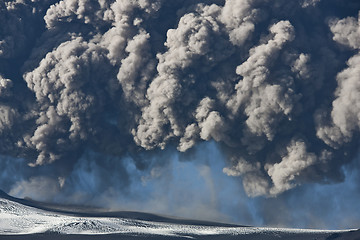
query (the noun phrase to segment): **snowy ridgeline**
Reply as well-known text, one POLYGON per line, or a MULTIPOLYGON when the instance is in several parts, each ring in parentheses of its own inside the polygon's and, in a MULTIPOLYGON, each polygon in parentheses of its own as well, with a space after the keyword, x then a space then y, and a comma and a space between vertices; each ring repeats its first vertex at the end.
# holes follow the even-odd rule
MULTIPOLYGON (((111 215, 99 217, 81 214, 62 213, 59 211, 51 211, 45 210, 35 207, 25 205, 13 199, 0 197, 0 239, 30 239, 29 237, 38 234, 56 235, 58 238, 64 234, 69 235, 77 235, 79 239, 84 239, 91 238, 92 235, 102 235, 106 240, 108 235, 115 235, 122 239, 126 236, 133 239, 147 238, 172 239, 281 239, 357 239, 356 236, 349 238, 345 235, 353 232, 349 231, 310 230, 298 229, 272 228, 247 227, 218 224, 209 224, 198 222, 195 224, 191 224, 187 221, 178 220, 171 222, 151 220, 138 220, 142 217, 132 218, 116 217, 111 215)), ((359 237, 358 232, 354 231, 353 233, 359 237)), ((137 214, 141 217, 141 212, 137 214)))

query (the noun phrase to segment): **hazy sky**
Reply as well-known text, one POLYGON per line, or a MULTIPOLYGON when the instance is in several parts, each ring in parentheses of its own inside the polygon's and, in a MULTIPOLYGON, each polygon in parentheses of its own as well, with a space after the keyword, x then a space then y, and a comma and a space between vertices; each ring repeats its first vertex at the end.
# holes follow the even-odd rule
POLYGON ((358 227, 360 223, 360 173, 359 141, 360 134, 360 2, 356 0, 168 0, 4 0, 0 5, 0 188, 15 196, 55 202, 96 205, 117 210, 140 210, 185 217, 240 223, 250 225, 325 228, 343 228, 358 227))

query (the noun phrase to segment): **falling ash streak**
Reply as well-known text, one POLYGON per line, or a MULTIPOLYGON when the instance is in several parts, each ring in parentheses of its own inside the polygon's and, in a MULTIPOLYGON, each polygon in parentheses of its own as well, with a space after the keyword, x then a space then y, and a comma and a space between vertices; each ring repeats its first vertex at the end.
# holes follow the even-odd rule
MULTIPOLYGON (((188 157, 181 157, 175 152, 164 154, 170 160, 166 168, 158 169, 169 173, 165 174, 150 170, 145 172, 138 170, 131 160, 123 161, 128 174, 134 178, 126 189, 116 184, 121 182, 116 171, 105 173, 114 178, 104 178, 98 173, 99 169, 95 163, 91 164, 94 168, 75 168, 65 183, 65 186, 56 193, 46 190, 43 185, 27 185, 20 181, 4 182, 4 176, 0 180, 0 188, 12 187, 10 192, 17 197, 29 197, 42 200, 50 200, 61 203, 78 203, 102 207, 109 207, 113 210, 128 210, 143 211, 188 218, 230 222, 249 225, 260 226, 335 229, 356 228, 360 217, 353 209, 359 207, 358 199, 359 193, 356 183, 360 176, 356 166, 347 166, 345 171, 350 171, 345 182, 333 185, 309 184, 290 191, 276 198, 266 198, 262 197, 252 198, 247 197, 242 187, 241 182, 234 178, 222 174, 221 170, 226 164, 218 160, 224 158, 214 143, 205 143, 196 147, 197 151, 191 158, 197 159, 189 161, 188 157), (201 169, 209 167, 211 165, 210 176, 201 175, 201 169), (209 179, 214 182, 213 186, 207 183, 209 179), (80 182, 79 177, 83 178, 80 182), (214 186, 216 190, 211 189, 214 186)), ((48 188, 54 189, 54 185, 48 184, 48 188)), ((4 169, 10 170, 9 164, 4 169)), ((0 163, 5 162, 2 157, 0 163)), ((38 178, 43 181, 46 178, 38 178)))

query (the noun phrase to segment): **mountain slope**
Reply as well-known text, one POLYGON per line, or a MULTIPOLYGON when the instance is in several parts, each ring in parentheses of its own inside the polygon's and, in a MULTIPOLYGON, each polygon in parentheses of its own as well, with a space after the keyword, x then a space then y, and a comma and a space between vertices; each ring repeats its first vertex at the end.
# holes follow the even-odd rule
POLYGON ((247 227, 227 224, 167 218, 152 214, 132 212, 121 212, 111 213, 101 212, 94 210, 84 208, 79 211, 69 211, 66 206, 61 206, 42 204, 38 202, 27 200, 14 198, 0 191, 0 239, 49 239, 50 237, 54 239, 111 239, 239 239, 239 238, 248 240, 257 239, 360 239, 359 231, 339 231, 269 228, 247 227))

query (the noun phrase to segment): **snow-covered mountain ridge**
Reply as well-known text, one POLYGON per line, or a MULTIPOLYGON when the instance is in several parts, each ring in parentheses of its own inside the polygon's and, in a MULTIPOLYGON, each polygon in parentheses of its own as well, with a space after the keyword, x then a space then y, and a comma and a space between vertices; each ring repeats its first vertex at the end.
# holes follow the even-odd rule
POLYGON ((353 230, 337 230, 335 231, 321 230, 247 227, 227 224, 219 224, 207 222, 173 219, 145 213, 125 212, 110 213, 91 211, 86 213, 84 208, 81 212, 73 212, 56 209, 51 210, 45 205, 35 202, 13 198, 0 191, 0 239, 47 239, 43 236, 55 236, 57 240, 67 236, 76 237, 70 239, 92 239, 97 235, 102 235, 101 239, 325 239, 360 239, 359 231, 353 230))

